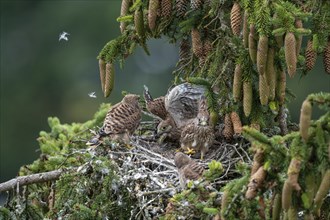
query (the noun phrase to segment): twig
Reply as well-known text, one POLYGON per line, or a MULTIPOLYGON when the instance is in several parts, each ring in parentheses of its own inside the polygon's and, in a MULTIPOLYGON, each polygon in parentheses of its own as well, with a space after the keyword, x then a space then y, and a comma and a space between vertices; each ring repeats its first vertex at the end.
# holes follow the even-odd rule
POLYGON ((63 169, 59 169, 57 170, 41 173, 28 175, 26 176, 21 176, 10 180, 6 182, 0 183, 0 192, 7 191, 13 189, 14 189, 15 186, 22 186, 31 184, 38 183, 46 182, 59 179, 59 178, 64 171, 63 169))
POLYGON ((138 194, 139 198, 140 196, 144 196, 153 194, 166 193, 174 190, 177 188, 168 188, 164 189, 156 190, 152 191, 140 192, 138 194))

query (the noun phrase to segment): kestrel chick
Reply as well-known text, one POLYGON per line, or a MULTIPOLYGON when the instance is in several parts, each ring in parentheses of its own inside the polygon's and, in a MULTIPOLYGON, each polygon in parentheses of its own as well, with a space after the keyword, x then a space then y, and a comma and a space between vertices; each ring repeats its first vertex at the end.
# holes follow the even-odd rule
POLYGON ((106 116, 103 125, 94 138, 92 138, 88 143, 87 141, 87 145, 98 146, 102 137, 108 136, 114 140, 123 140, 124 143, 128 144, 130 140, 130 135, 132 135, 138 126, 141 120, 141 109, 139 105, 139 95, 129 94, 124 97, 122 101, 111 107, 106 116))
POLYGON ((201 159, 203 159, 205 154, 213 143, 215 139, 214 129, 210 126, 209 121, 210 117, 209 113, 207 109, 207 103, 205 97, 202 97, 199 104, 199 111, 197 116, 193 122, 185 126, 182 131, 180 140, 181 148, 187 151, 193 150, 201 152, 201 159))
POLYGON ((178 168, 180 184, 183 189, 185 185, 187 180, 196 180, 202 176, 204 169, 203 167, 189 157, 183 153, 182 152, 177 152, 176 155, 175 153, 174 162, 177 168, 178 168))
POLYGON ((147 87, 145 85, 144 87, 144 98, 146 103, 146 107, 149 112, 159 117, 163 120, 165 120, 168 114, 166 109, 165 106, 165 97, 163 96, 153 99, 147 87))
POLYGON ((181 131, 176 125, 172 117, 168 116, 167 118, 159 123, 157 127, 157 134, 160 136, 159 141, 161 143, 166 139, 173 142, 177 141, 180 139, 181 131))

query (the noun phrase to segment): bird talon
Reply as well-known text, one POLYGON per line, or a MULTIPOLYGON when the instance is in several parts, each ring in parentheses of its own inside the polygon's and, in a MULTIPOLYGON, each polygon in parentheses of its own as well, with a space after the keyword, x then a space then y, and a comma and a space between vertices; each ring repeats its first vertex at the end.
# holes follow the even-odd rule
POLYGON ((185 151, 186 154, 191 155, 196 153, 194 149, 190 148, 186 148, 188 149, 185 151))

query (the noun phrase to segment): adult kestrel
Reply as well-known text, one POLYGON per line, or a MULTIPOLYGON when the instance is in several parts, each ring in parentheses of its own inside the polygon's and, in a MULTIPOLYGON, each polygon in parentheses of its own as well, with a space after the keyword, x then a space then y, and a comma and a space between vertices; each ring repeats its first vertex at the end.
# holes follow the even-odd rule
POLYGON ((184 188, 187 180, 196 180, 201 177, 204 171, 204 168, 185 154, 181 152, 177 152, 175 155, 174 160, 174 162, 176 166, 178 169, 180 184, 182 188, 184 188))
POLYGON ((96 136, 91 139, 87 144, 93 146, 98 146, 101 142, 102 137, 109 136, 113 140, 121 140, 125 143, 128 144, 130 140, 130 137, 134 132, 139 125, 141 118, 141 109, 139 105, 139 95, 129 94, 122 99, 122 101, 111 107, 106 116, 103 125, 99 131, 97 132, 96 136))
POLYGON ((165 98, 165 107, 167 111, 174 121, 178 128, 181 128, 190 123, 192 118, 193 120, 197 116, 198 112, 199 101, 201 97, 205 95, 206 90, 204 86, 187 83, 182 84, 178 85, 171 89, 167 94, 165 98))
POLYGON ((197 116, 192 123, 185 126, 182 131, 180 140, 181 148, 188 152, 195 151, 201 151, 201 159, 203 159, 206 152, 208 151, 210 146, 214 143, 215 137, 214 131, 213 127, 209 125, 210 117, 209 113, 207 109, 207 102, 205 98, 206 97, 202 97, 199 104, 199 111, 197 116))
POLYGON ((165 120, 168 114, 168 113, 165 107, 165 97, 163 96, 153 99, 147 87, 145 85, 144 87, 144 98, 146 103, 146 107, 149 112, 159 117, 163 120, 165 120))

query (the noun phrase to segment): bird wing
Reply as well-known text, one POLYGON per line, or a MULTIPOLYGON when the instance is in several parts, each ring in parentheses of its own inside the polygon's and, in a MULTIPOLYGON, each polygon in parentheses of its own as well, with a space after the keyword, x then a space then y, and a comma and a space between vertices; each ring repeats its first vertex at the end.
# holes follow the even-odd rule
POLYGON ((164 120, 166 119, 167 115, 167 111, 165 107, 165 97, 162 96, 162 97, 157 98, 146 103, 146 107, 149 112, 159 117, 164 120))
POLYGON ((187 124, 188 120, 196 117, 198 112, 198 102, 205 93, 205 89, 203 86, 190 84, 191 83, 184 83, 175 87, 166 94, 165 101, 165 105, 166 109, 173 118, 178 126, 178 127, 182 127, 187 124))

